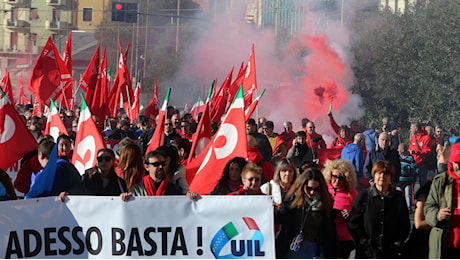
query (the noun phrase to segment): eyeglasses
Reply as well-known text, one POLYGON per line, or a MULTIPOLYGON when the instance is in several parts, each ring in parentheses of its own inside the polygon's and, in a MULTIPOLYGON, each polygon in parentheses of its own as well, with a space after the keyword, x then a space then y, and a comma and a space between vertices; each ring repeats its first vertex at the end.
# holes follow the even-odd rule
POLYGON ((315 129, 315 127, 309 127, 309 129, 315 129))
POLYGON ((108 162, 112 160, 114 159, 110 156, 99 156, 98 158, 97 156, 97 161, 100 162, 102 162, 104 159, 107 163, 108 162))
POLYGON ((172 123, 165 123, 165 127, 166 126, 172 125, 172 123))
POLYGON ((185 128, 189 125, 182 125, 179 127, 184 128, 185 128))
POLYGON ((312 192, 310 191, 319 192, 321 191, 321 188, 317 187, 312 187, 308 186, 306 187, 307 191, 308 192, 312 192))
POLYGON ((346 178, 343 176, 331 175, 332 179, 339 179, 337 180, 342 181, 346 178))
POLYGON ((263 128, 262 127, 263 131, 266 131, 270 129, 268 128, 263 128))
POLYGON ((155 162, 148 162, 144 163, 147 165, 151 165, 155 167, 159 167, 160 165, 164 167, 165 165, 166 167, 166 161, 159 161, 155 162))
POLYGON ((260 178, 250 177, 252 178, 247 178, 245 179, 251 182, 253 181, 258 182, 260 181, 260 178))

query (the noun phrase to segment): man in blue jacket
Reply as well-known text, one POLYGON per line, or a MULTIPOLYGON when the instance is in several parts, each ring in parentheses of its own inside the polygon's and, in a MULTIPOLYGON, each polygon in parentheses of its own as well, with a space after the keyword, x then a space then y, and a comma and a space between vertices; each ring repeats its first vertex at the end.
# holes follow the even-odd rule
POLYGON ((358 133, 354 136, 354 140, 353 143, 346 145, 343 149, 342 148, 341 159, 345 159, 355 166, 356 173, 357 177, 357 189, 359 185, 359 180, 362 178, 363 174, 363 168, 364 156, 363 149, 365 141, 365 137, 363 133, 358 133))

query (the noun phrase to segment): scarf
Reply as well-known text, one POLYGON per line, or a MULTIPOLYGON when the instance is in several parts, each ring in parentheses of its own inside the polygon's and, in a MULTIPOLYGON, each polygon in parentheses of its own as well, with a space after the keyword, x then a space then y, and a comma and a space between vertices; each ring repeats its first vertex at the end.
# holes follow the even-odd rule
POLYGON ((247 194, 248 190, 244 189, 244 185, 240 185, 240 188, 235 192, 230 193, 227 195, 264 195, 260 190, 259 188, 259 191, 256 193, 258 194, 247 194))
POLYGON ((148 174, 144 176, 143 179, 148 196, 160 196, 165 195, 165 193, 168 187, 168 180, 166 174, 160 185, 158 189, 155 188, 155 183, 153 179, 148 174))

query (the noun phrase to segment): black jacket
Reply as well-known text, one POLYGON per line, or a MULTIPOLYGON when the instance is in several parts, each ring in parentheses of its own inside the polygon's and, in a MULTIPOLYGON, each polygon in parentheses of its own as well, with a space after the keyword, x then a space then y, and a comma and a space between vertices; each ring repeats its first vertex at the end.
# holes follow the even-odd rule
POLYGON ((105 196, 117 196, 124 192, 128 192, 127 187, 125 182, 122 178, 118 177, 114 170, 112 171, 109 177, 109 182, 105 188, 103 186, 103 180, 102 175, 98 172, 96 167, 86 170, 82 178, 83 183, 87 189, 88 195, 105 196))
POLYGON ((399 155, 397 151, 388 147, 386 155, 382 149, 377 145, 375 150, 368 152, 364 165, 363 170, 364 175, 367 180, 372 180, 372 168, 375 163, 380 160, 384 160, 388 161, 394 165, 395 171, 395 175, 392 181, 394 183, 399 183, 399 178, 401 174, 401 165, 399 155))
MULTIPOLYGON (((145 181, 141 181, 141 182, 133 186, 130 190, 134 196, 148 196, 144 182, 145 181)), ((164 195, 183 195, 182 188, 174 183, 168 182, 168 186, 166 191, 164 195)))
POLYGON ((380 196, 374 184, 371 188, 362 191, 358 194, 351 211, 348 226, 350 232, 356 244, 356 258, 398 258, 403 243, 409 235, 410 227, 410 222, 406 204, 402 192, 396 190, 390 187, 390 189, 385 195, 380 196))
MULTIPOLYGON (((300 230, 304 208, 297 208, 291 209, 290 206, 293 200, 285 200, 282 205, 275 215, 275 223, 281 224, 281 230, 279 235, 276 240, 276 258, 282 258, 289 249, 291 242, 300 230)), ((319 235, 316 242, 317 242, 323 251, 324 257, 327 259, 338 258, 338 238, 335 223, 336 211, 332 211, 330 215, 327 215, 323 209, 320 213, 322 219, 319 231, 319 235)))

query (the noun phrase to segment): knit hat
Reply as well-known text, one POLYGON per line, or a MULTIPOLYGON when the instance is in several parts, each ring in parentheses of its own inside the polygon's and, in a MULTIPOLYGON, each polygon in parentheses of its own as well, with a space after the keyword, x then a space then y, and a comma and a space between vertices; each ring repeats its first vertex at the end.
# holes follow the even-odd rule
POLYGON ((449 162, 455 162, 460 163, 460 143, 456 143, 451 147, 451 151, 450 155, 449 162))

